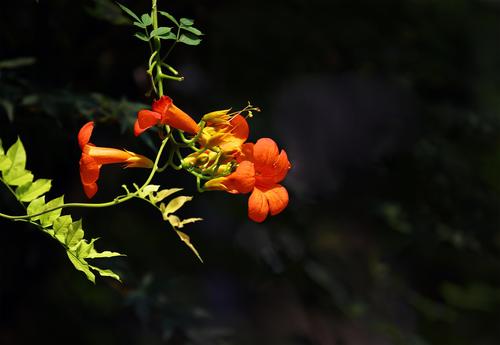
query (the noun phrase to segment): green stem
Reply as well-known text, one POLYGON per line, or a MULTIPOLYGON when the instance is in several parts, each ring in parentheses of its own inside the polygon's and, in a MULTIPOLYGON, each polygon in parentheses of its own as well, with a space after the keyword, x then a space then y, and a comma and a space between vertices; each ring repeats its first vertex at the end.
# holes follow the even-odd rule
MULTIPOLYGON (((154 37, 154 48, 156 55, 156 72, 157 78, 155 78, 155 83, 157 84, 158 98, 162 97, 164 95, 163 82, 161 75, 163 75, 162 69, 160 52, 161 48, 161 42, 159 37, 154 37)), ((157 0, 152 0, 152 9, 151 13, 153 28, 155 31, 158 27, 157 3, 157 0)))
POLYGON ((170 137, 166 137, 163 141, 158 152, 152 169, 147 179, 144 183, 136 192, 129 194, 125 196, 119 197, 111 201, 102 203, 69 203, 54 207, 32 215, 14 216, 9 215, 0 213, 0 217, 13 220, 22 220, 40 216, 41 215, 58 209, 67 208, 101 208, 113 206, 120 204, 131 199, 135 197, 150 183, 158 169, 158 163, 164 148, 169 138, 170 137))

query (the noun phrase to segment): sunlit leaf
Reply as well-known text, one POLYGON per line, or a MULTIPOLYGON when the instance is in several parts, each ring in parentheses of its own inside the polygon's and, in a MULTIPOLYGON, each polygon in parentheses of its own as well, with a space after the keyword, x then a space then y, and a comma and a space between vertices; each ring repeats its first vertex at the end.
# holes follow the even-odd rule
POLYGON ((29 202, 48 192, 51 188, 51 180, 47 179, 39 179, 33 182, 29 182, 21 186, 16 189, 16 194, 19 200, 25 202, 29 202))
POLYGON ((169 189, 165 189, 158 192, 157 191, 156 195, 150 200, 155 203, 160 202, 171 195, 182 190, 182 188, 171 188, 169 189))
MULTIPOLYGON (((60 216, 62 209, 60 208, 55 210, 45 213, 40 216, 40 222, 43 227, 47 227, 53 224, 54 221, 60 216)), ((50 201, 46 203, 46 204, 43 211, 48 210, 61 205, 64 203, 64 196, 61 196, 57 198, 50 201)))
POLYGON ((192 243, 191 244, 190 238, 187 234, 181 231, 177 230, 175 230, 181 240, 189 247, 202 263, 203 263, 203 261, 199 253, 192 243))
MULTIPOLYGON (((30 202, 30 203, 27 208, 27 213, 28 215, 32 215, 37 214, 43 212, 45 205, 45 196, 42 196, 38 198, 30 202)), ((39 216, 31 218, 31 220, 35 221, 39 219, 41 217, 39 216)))
POLYGON ((160 207, 164 206, 163 207, 162 213, 165 220, 167 220, 169 214, 173 213, 180 209, 185 203, 193 199, 192 198, 191 196, 180 196, 173 199, 165 206, 162 203, 160 207))
POLYGON ((67 255, 70 260, 76 269, 82 271, 87 277, 91 282, 95 284, 95 275, 91 272, 90 267, 84 260, 82 261, 71 252, 67 252, 67 255))

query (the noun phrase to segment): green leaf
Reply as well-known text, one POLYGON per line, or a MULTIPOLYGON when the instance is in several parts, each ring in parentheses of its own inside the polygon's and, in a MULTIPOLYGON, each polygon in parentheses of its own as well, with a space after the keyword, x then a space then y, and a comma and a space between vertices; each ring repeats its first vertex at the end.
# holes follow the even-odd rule
POLYGON ((141 21, 137 15, 132 11, 123 5, 119 3, 117 3, 120 8, 130 16, 139 22, 141 21))
POLYGON ((133 25, 137 26, 137 27, 145 29, 146 27, 147 29, 147 25, 145 25, 141 22, 133 22, 133 25))
POLYGON ((182 26, 186 26, 184 27, 192 26, 194 24, 194 20, 187 18, 180 18, 181 27, 182 26))
POLYGON ((148 26, 152 24, 152 19, 149 14, 144 14, 141 16, 141 20, 142 24, 148 26))
POLYGON ((177 38, 176 34, 172 33, 174 32, 170 32, 164 35, 158 36, 158 38, 166 40, 176 40, 177 38))
MULTIPOLYGON (((27 208, 27 213, 28 215, 32 215, 37 214, 43 211, 45 207, 45 196, 42 196, 38 198, 30 202, 30 203, 27 208)), ((31 220, 35 221, 39 219, 41 217, 40 216, 31 218, 31 220)))
POLYGON ((156 36, 162 36, 167 34, 172 31, 170 30, 173 28, 167 27, 160 27, 150 32, 150 38, 152 38, 156 36))
POLYGON ((189 247, 202 263, 203 263, 203 261, 199 253, 192 243, 191 244, 190 238, 187 234, 181 231, 177 230, 175 230, 181 240, 189 247))
POLYGON ((97 271, 101 276, 105 276, 113 278, 121 282, 119 275, 118 275, 111 270, 109 269, 102 269, 94 266, 90 266, 93 270, 97 271))
POLYGON ((85 261, 80 259, 74 255, 75 254, 71 252, 67 252, 67 255, 70 260, 76 269, 82 271, 87 277, 87 278, 95 284, 95 275, 91 272, 90 267, 85 261))
POLYGON ((12 163, 11 161, 7 156, 3 155, 4 156, 0 156, 0 172, 3 172, 11 168, 12 163))
POLYGON ((65 215, 56 219, 53 224, 53 228, 46 231, 48 232, 62 243, 65 243, 65 239, 67 235, 70 226, 72 222, 72 217, 69 215, 65 215))
POLYGON ((29 202, 48 192, 51 188, 51 180, 47 179, 39 179, 34 182, 29 182, 21 186, 16 189, 16 194, 19 200, 23 202, 29 202))
POLYGON ((171 21, 178 26, 179 26, 179 22, 175 19, 175 17, 167 12, 163 11, 161 11, 157 12, 161 15, 165 16, 167 18, 171 21))
POLYGON ((157 203, 163 200, 173 194, 182 190, 182 188, 171 188, 169 189, 165 189, 158 192, 156 194, 154 197, 150 197, 150 198, 153 203, 157 203))
POLYGON ((145 34, 141 32, 138 32, 133 35, 143 41, 148 42, 149 40, 149 39, 145 34))
POLYGON ((0 156, 4 156, 5 154, 5 152, 2 144, 2 140, 0 138, 0 156))
POLYGON ((98 258, 106 258, 119 256, 123 256, 125 255, 120 253, 109 251, 98 252, 94 250, 91 250, 90 254, 86 257, 91 259, 98 258))
POLYGON ((188 26, 190 27, 182 27, 182 29, 187 31, 197 36, 203 35, 203 33, 199 30, 194 27, 188 26))
POLYGON ((71 224, 68 228, 68 229, 67 235, 65 239, 65 243, 69 248, 73 247, 79 243, 83 238, 84 234, 84 232, 82 228, 82 222, 83 221, 79 220, 72 223, 71 224))
POLYGON ((6 183, 12 186, 20 186, 27 183, 32 181, 34 177, 32 173, 29 171, 19 167, 15 167, 14 168, 13 163, 10 168, 3 173, 3 176, 6 183))
MULTIPOLYGON (((42 226, 44 228, 49 226, 53 224, 55 220, 59 217, 62 211, 62 209, 60 208, 53 211, 45 213, 40 216, 40 222, 42 226)), ((57 198, 50 201, 45 205, 44 210, 48 210, 52 208, 57 207, 63 204, 64 202, 64 195, 62 196, 57 198)))
POLYGON ((180 196, 171 200, 166 207, 163 203, 159 206, 162 212, 164 220, 168 220, 168 215, 175 212, 181 208, 186 202, 190 201, 194 197, 188 196, 180 196))
POLYGON ((196 46, 194 45, 199 45, 201 41, 201 39, 194 35, 189 33, 183 33, 179 38, 179 42, 189 45, 196 46))
POLYGON ((14 105, 11 101, 4 99, 0 99, 0 104, 4 109, 7 115, 8 120, 11 122, 13 122, 14 118, 14 105))
POLYGON ((8 149, 7 154, 7 155, 12 162, 12 167, 14 168, 15 167, 25 169, 26 163, 26 153, 23 145, 20 139, 21 138, 18 138, 15 144, 14 144, 8 149))

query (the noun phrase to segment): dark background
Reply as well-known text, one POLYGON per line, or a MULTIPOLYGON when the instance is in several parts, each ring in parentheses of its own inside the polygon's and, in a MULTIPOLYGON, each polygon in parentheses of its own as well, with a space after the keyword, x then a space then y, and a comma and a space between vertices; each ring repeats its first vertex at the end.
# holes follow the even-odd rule
MULTIPOLYGON (((283 213, 258 226, 246 218, 246 196, 217 193, 196 194, 192 178, 184 173, 164 173, 154 180, 166 187, 183 187, 196 198, 182 209, 183 216, 202 216, 206 220, 185 228, 206 262, 201 265, 154 209, 137 200, 109 209, 70 211, 74 217, 83 216, 87 237, 102 237, 99 247, 126 253, 127 257, 111 259, 106 263, 123 277, 123 285, 100 277, 95 287, 73 268, 58 244, 34 228, 0 219, 0 344, 268 344, 273 345, 496 344, 500 342, 500 72, 500 1, 491 0, 404 0, 384 1, 316 0, 258 1, 159 0, 159 7, 177 16, 191 17, 206 36, 199 47, 178 46, 170 59, 186 78, 183 83, 169 82, 166 89, 177 105, 197 118, 212 110, 243 107, 248 100, 264 110, 251 120, 251 140, 271 136, 287 151, 293 166, 285 182, 291 202, 283 213)), ((101 146, 123 147, 152 156, 151 141, 134 139, 131 126, 137 110, 148 105, 146 72, 147 46, 132 36, 134 29, 112 2, 105 0, 22 0, 0 2, 0 61, 31 56, 35 63, 0 70, 0 136, 7 147, 20 135, 28 153, 28 168, 38 177, 53 178, 52 197, 65 193, 67 201, 85 201, 78 174, 79 149, 76 138, 79 127, 91 118, 98 122, 92 141, 101 146)), ((103 168, 95 201, 108 201, 120 192, 120 184, 145 180, 144 172, 110 167, 103 168)), ((0 193, 0 211, 15 214, 22 212, 6 190, 0 193)), ((149 11, 150 1, 123 0, 124 4, 140 14, 149 11)))

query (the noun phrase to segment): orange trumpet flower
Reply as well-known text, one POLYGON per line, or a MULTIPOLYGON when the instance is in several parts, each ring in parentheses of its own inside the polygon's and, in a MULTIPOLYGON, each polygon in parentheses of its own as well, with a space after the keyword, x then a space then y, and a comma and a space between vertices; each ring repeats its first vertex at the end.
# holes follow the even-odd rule
POLYGON ((283 211, 289 203, 289 197, 286 188, 279 184, 286 176, 291 166, 286 153, 284 150, 279 151, 276 143, 271 138, 261 138, 255 144, 249 143, 243 145, 239 164, 236 170, 228 176, 216 178, 209 181, 205 184, 205 188, 211 190, 224 190, 230 193, 247 193, 252 192, 248 201, 248 214, 249 218, 256 222, 262 222, 267 218, 268 214, 275 215, 283 211))
POLYGON ((140 110, 136 121, 134 125, 134 133, 136 137, 146 130, 156 125, 168 125, 194 135, 199 131, 199 127, 195 121, 186 113, 174 105, 172 99, 167 96, 163 96, 158 100, 153 102, 152 106, 152 110, 140 110))
POLYGON ((98 147, 89 142, 94 126, 94 122, 87 122, 80 130, 78 136, 78 140, 82 153, 81 158, 79 163, 80 167, 80 175, 85 194, 88 198, 92 198, 98 190, 96 182, 98 180, 101 166, 105 164, 124 163, 124 167, 135 167, 150 168, 154 165, 151 160, 141 155, 129 151, 112 148, 102 147, 98 147))

